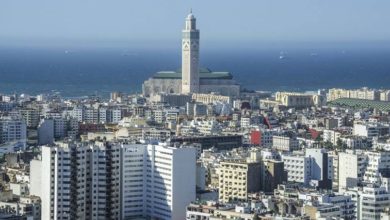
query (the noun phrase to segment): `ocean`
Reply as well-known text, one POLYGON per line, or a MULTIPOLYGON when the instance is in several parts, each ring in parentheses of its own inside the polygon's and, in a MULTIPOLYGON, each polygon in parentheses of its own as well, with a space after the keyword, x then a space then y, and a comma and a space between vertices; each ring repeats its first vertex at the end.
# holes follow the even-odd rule
MULTIPOLYGON (((29 48, 0 48, 0 93, 7 94, 15 93, 19 94, 24 93, 35 95, 55 91, 59 92, 65 97, 74 97, 94 94, 106 96, 112 91, 119 91, 127 93, 141 92, 141 83, 159 70, 175 70, 179 68, 181 63, 180 49, 162 50, 134 50, 117 48, 113 49, 94 49, 89 48, 79 49, 53 48, 49 49, 29 48)), ((390 49, 343 49, 339 48, 327 49, 295 49, 284 50, 276 49, 216 50, 202 51, 200 57, 202 67, 207 67, 215 71, 228 71, 232 73, 237 82, 247 89, 274 91, 280 90, 287 91, 304 91, 335 87, 356 88, 365 86, 375 88, 390 88, 390 49)))

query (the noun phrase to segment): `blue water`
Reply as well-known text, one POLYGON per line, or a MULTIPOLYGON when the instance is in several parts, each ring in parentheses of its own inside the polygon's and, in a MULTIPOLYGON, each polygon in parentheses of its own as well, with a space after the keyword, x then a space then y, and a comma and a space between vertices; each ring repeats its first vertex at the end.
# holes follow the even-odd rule
MULTIPOLYGON (((24 93, 35 94, 58 91, 64 96, 80 96, 93 94, 106 95, 112 91, 120 91, 129 93, 140 92, 142 82, 159 70, 174 70, 180 67, 180 50, 142 50, 116 49, 75 49, 71 50, 63 49, 11 48, 0 48, 0 93, 24 93)), ((231 71, 239 83, 249 89, 276 91, 280 90, 301 91, 335 87, 355 88, 365 86, 377 88, 390 88, 390 49, 354 49, 344 50, 336 47, 335 49, 291 49, 285 50, 285 59, 279 59, 280 50, 273 49, 263 50, 259 49, 237 50, 219 50, 201 51, 201 65, 216 71, 231 71)))

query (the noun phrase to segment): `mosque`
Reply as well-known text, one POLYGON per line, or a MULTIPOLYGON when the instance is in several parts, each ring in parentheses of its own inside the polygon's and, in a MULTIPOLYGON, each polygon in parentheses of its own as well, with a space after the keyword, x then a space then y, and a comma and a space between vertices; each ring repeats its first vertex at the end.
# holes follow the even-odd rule
POLYGON ((198 93, 214 93, 227 96, 239 96, 240 90, 240 86, 233 78, 232 74, 228 72, 214 72, 207 68, 199 68, 199 53, 200 33, 198 29, 196 29, 196 19, 191 12, 187 17, 185 23, 185 27, 182 32, 182 68, 176 71, 161 71, 157 73, 143 83, 143 95, 146 97, 161 93, 189 94, 198 93))

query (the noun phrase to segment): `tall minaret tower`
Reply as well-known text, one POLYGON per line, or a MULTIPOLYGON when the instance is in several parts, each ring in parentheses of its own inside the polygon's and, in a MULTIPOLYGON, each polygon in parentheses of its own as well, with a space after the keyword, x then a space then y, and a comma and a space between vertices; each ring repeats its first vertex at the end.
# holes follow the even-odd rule
POLYGON ((185 27, 182 32, 182 93, 184 94, 195 93, 199 92, 199 41, 200 37, 199 30, 196 29, 196 19, 192 13, 192 9, 190 13, 186 19, 185 27))

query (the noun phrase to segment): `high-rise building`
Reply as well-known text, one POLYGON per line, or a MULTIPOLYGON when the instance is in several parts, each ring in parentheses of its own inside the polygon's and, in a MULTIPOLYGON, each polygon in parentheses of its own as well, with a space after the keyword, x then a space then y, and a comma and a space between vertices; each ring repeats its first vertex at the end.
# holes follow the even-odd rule
POLYGON ((59 142, 53 147, 43 146, 40 158, 32 160, 30 173, 31 180, 31 195, 41 196, 42 206, 42 219, 126 219, 136 217, 144 217, 162 219, 185 219, 186 206, 195 199, 196 191, 196 149, 187 147, 176 148, 163 145, 127 144, 112 142, 96 142, 59 142))
POLYGON ((186 17, 185 27, 182 33, 182 89, 182 93, 186 94, 191 93, 197 93, 199 90, 199 48, 200 32, 196 28, 196 19, 192 13, 192 12, 186 17))
POLYGON ((144 216, 160 219, 185 219, 185 213, 186 207, 191 201, 195 200, 196 190, 196 148, 177 148, 160 145, 124 145, 121 152, 122 162, 122 179, 121 184, 122 188, 121 192, 122 198, 122 219, 144 216))

